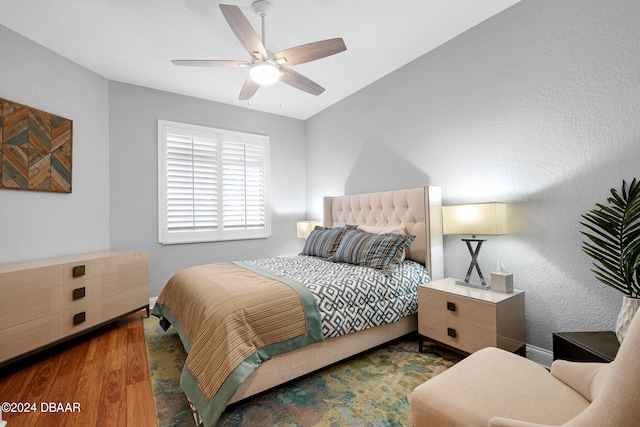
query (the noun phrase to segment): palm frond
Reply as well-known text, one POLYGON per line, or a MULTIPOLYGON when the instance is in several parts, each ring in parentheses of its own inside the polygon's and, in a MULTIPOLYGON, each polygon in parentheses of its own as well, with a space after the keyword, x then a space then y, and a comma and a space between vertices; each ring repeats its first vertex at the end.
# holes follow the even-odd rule
POLYGON ((583 242, 582 250, 594 260, 594 269, 591 270, 599 281, 618 290, 628 296, 636 298, 640 297, 640 183, 634 178, 628 187, 624 180, 621 190, 611 189, 611 195, 607 200, 607 204, 596 204, 596 208, 582 215, 584 221, 579 223, 588 230, 580 232, 589 239, 583 242))

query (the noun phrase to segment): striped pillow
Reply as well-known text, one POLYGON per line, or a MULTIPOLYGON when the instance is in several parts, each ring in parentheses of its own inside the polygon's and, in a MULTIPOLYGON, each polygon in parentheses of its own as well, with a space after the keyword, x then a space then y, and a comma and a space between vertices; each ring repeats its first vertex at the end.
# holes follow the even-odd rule
POLYGON ((316 256, 323 258, 329 258, 334 255, 343 236, 347 229, 346 227, 338 227, 332 228, 317 226, 312 230, 306 241, 305 245, 300 255, 316 256))
POLYGON ((404 234, 387 233, 383 234, 377 234, 369 233, 359 229, 351 229, 345 233, 331 261, 347 263, 379 269, 386 274, 390 272, 403 260, 405 251, 415 238, 415 236, 404 234))

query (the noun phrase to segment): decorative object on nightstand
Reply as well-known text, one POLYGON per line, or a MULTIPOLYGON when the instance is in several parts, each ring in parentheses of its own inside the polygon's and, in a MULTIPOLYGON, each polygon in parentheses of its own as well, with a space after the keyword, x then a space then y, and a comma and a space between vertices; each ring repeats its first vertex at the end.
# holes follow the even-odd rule
POLYGON ((466 242, 467 247, 471 256, 471 262, 464 281, 459 281, 457 284, 485 289, 490 289, 483 276, 478 263, 478 257, 481 246, 486 239, 479 239, 475 237, 478 235, 502 235, 507 234, 507 205, 503 203, 482 203, 478 204, 474 204, 447 206, 443 206, 443 234, 469 235, 473 238, 463 238, 462 241, 466 242), (470 278, 474 268, 477 272, 481 283, 478 285, 470 282, 470 278), (476 243, 476 247, 472 248, 472 243, 476 243))
POLYGON ((322 222, 318 221, 300 221, 296 223, 297 229, 297 238, 307 239, 312 230, 314 230, 316 226, 322 226, 322 222))
POLYGON ((491 273, 491 290, 498 292, 507 293, 513 293, 513 274, 507 273, 504 265, 499 261, 497 265, 496 271, 491 273))
POLYGON ((640 304, 640 183, 634 178, 628 187, 624 179, 620 193, 615 189, 611 189, 611 195, 607 200, 607 204, 596 203, 597 208, 582 215, 585 221, 580 223, 590 231, 581 231, 590 240, 583 243, 582 250, 594 259, 594 269, 591 270, 599 281, 623 293, 623 304, 616 323, 616 335, 621 343, 630 323, 640 304))
POLYGON ((418 287, 418 327, 420 350, 422 350, 423 336, 430 339, 466 353, 471 353, 486 347, 496 347, 512 352, 524 353, 526 341, 525 320, 525 291, 517 290, 510 294, 501 293, 483 289, 478 289, 457 285, 455 279, 447 278, 423 284, 418 287))

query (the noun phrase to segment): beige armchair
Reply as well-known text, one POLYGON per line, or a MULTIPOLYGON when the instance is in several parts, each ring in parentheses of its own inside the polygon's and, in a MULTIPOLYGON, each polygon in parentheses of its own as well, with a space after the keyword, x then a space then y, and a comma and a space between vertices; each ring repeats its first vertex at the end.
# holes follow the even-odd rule
POLYGON ((561 426, 584 427, 640 427, 640 315, 636 315, 614 361, 610 363, 581 363, 558 360, 553 362, 550 372, 534 362, 511 353, 494 348, 486 348, 474 353, 451 368, 417 387, 410 396, 412 424, 416 427, 428 426, 437 427, 461 426, 526 427, 561 426))

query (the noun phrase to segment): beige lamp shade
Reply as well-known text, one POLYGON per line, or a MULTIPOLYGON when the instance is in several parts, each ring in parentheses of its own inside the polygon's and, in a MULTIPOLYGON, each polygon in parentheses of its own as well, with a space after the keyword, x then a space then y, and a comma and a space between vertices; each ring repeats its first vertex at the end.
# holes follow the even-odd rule
POLYGON ((503 203, 481 203, 479 204, 474 204, 447 206, 443 206, 443 234, 472 235, 500 235, 507 234, 507 205, 503 203))
POLYGON ((317 221, 300 221, 296 223, 297 227, 297 237, 300 238, 306 239, 314 228, 317 226, 321 226, 323 222, 317 221))

